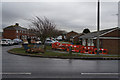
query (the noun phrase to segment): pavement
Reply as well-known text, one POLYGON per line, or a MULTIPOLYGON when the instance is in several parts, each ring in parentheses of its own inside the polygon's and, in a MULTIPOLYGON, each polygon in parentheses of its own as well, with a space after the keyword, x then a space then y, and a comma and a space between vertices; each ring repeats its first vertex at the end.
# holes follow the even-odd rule
POLYGON ((21 47, 20 45, 17 45, 13 46, 6 46, 2 47, 2 64, 3 78, 118 78, 119 66, 119 60, 81 60, 67 59, 63 59, 47 58, 33 57, 10 54, 7 52, 9 49, 21 47))

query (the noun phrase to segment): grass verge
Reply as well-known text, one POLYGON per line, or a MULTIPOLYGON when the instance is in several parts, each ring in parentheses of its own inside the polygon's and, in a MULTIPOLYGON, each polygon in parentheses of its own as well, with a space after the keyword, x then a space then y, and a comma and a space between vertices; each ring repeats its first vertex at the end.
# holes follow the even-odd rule
MULTIPOLYGON (((81 58, 79 59, 84 58, 97 58, 95 59, 100 58, 118 58, 118 56, 114 56, 100 55, 84 55, 76 53, 75 53, 71 55, 66 52, 67 53, 60 53, 60 50, 59 52, 51 51, 46 51, 44 54, 40 53, 26 53, 24 49, 22 48, 14 48, 8 51, 8 52, 16 54, 27 55, 28 55, 32 56, 30 55, 35 56, 48 57, 61 58, 74 58, 72 59, 77 58, 77 59, 81 58)), ((50 47, 47 48, 50 50, 50 47)), ((120 56, 119 55, 119 57, 120 57, 120 56)))

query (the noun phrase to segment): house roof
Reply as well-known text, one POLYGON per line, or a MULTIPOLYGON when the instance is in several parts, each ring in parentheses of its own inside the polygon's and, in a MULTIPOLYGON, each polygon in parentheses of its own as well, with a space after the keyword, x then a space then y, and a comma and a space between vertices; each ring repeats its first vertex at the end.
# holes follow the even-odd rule
POLYGON ((13 25, 9 26, 3 29, 12 30, 19 30, 26 31, 27 29, 28 28, 24 28, 20 26, 13 25))
POLYGON ((83 33, 79 33, 79 34, 72 37, 72 38, 79 37, 85 34, 83 33))
POLYGON ((71 31, 66 34, 73 33, 78 34, 78 33, 74 31, 71 31))
MULTIPOLYGON (((96 32, 92 32, 81 36, 78 38, 93 38, 97 37, 97 31, 94 31, 96 32)), ((113 31, 117 29, 120 29, 120 28, 116 27, 116 28, 107 29, 99 31, 99 36, 101 36, 113 31)))

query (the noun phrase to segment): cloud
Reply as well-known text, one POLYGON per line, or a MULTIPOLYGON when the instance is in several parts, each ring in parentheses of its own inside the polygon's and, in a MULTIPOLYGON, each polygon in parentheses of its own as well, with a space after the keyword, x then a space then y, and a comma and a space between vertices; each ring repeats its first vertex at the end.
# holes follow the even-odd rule
MULTIPOLYGON (((93 31, 94 30, 96 30, 96 11, 97 13, 96 7, 96 3, 94 2, 28 2, 30 3, 26 2, 3 2, 2 7, 2 12, 3 24, 2 22, 3 27, 5 27, 9 25, 16 24, 14 23, 19 22, 21 26, 27 27, 29 23, 24 19, 30 19, 34 17, 35 16, 40 16, 42 19, 44 16, 46 17, 52 21, 57 25, 57 28, 62 29, 68 31, 69 31, 73 30, 78 32, 82 32, 84 28, 88 28, 93 31)), ((114 16, 114 14, 117 14, 117 2, 102 2, 101 5, 101 29, 104 29, 113 27, 117 26, 117 16, 114 16)))

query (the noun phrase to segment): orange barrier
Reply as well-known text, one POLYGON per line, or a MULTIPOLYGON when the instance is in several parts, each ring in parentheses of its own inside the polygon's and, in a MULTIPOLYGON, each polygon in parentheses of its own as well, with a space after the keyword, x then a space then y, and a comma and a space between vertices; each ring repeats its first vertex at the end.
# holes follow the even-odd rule
MULTIPOLYGON (((107 51, 109 50, 100 48, 99 50, 99 54, 107 54, 109 52, 107 51)), ((97 48, 94 49, 94 54, 97 54, 97 48)))
MULTIPOLYGON (((71 46, 72 50, 72 52, 77 52, 89 54, 97 54, 97 48, 94 47, 96 46, 86 46, 78 45, 66 44, 57 42, 52 44, 52 49, 58 49, 62 50, 69 51, 69 46, 71 46)), ((100 48, 99 53, 102 54, 107 54, 108 53, 107 49, 104 49, 100 48)))
POLYGON ((96 46, 85 46, 84 45, 85 53, 90 54, 94 54, 94 47, 96 46))
POLYGON ((97 54, 97 48, 94 49, 94 54, 97 54))
POLYGON ((107 49, 103 49, 103 54, 107 54, 108 52, 108 50, 107 49))
POLYGON ((94 54, 94 50, 93 49, 89 49, 88 52, 90 54, 94 54))

